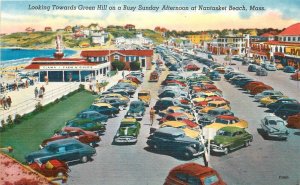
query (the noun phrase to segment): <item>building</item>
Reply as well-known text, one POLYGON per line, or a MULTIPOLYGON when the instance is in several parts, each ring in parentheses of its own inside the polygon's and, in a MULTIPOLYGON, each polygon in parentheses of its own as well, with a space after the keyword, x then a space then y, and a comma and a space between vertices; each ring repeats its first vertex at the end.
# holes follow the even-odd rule
POLYGON ((153 50, 97 50, 91 51, 93 50, 89 50, 85 51, 81 51, 81 57, 90 62, 97 62, 110 61, 108 62, 119 61, 129 63, 135 61, 139 61, 141 64, 141 68, 148 69, 146 70, 151 69, 152 64, 151 63, 153 59, 153 50))
POLYGON ((137 33, 135 37, 131 38, 129 38, 119 37, 115 38, 115 43, 117 47, 119 47, 123 45, 133 45, 144 46, 148 46, 153 44, 153 41, 152 40, 148 38, 143 36, 142 33, 137 33))
POLYGON ((44 31, 48 32, 52 32, 52 28, 50 27, 46 27, 45 26, 44 31))
POLYGON ((44 82, 46 77, 48 77, 49 82, 67 82, 76 81, 81 82, 86 81, 87 77, 92 76, 97 76, 106 75, 110 70, 110 63, 106 60, 97 61, 93 60, 87 60, 83 58, 64 58, 64 54, 62 50, 61 41, 61 37, 57 35, 56 42, 56 51, 53 58, 47 57, 33 58, 30 64, 24 68, 25 70, 34 71, 39 73, 39 81, 44 82))
POLYGON ((210 41, 212 40, 212 36, 206 32, 202 32, 201 34, 193 35, 187 35, 187 39, 191 41, 194 44, 200 44, 200 45, 204 43, 205 42, 210 41))
POLYGON ((24 30, 28 33, 31 33, 35 31, 36 30, 30 27, 28 27, 24 30))
POLYGON ((231 36, 221 37, 214 39, 213 40, 213 41, 208 44, 208 50, 214 54, 220 54, 225 55, 223 54, 242 55, 247 55, 250 45, 250 38, 249 34, 245 34, 242 36, 231 36))
POLYGON ((286 65, 293 66, 298 69, 300 69, 300 23, 296 23, 288 27, 280 33, 275 36, 273 36, 274 40, 270 35, 271 39, 264 41, 251 42, 251 49, 250 51, 254 58, 260 59, 263 60, 268 60, 280 63, 286 66, 286 65))
POLYGON ((64 31, 68 32, 72 32, 72 27, 70 26, 66 26, 64 29, 64 31))
POLYGON ((99 32, 91 32, 91 35, 92 43, 98 45, 105 45, 106 41, 107 43, 108 37, 108 33, 107 33, 103 31, 99 32))
POLYGON ((124 29, 130 30, 134 30, 135 29, 135 25, 130 24, 126 24, 124 27, 124 29))

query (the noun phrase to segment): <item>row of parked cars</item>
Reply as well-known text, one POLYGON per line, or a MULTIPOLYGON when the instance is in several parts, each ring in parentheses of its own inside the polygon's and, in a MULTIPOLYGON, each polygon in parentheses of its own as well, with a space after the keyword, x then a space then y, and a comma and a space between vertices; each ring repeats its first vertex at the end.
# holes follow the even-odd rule
POLYGON ((267 85, 260 81, 255 80, 239 72, 229 72, 224 75, 227 80, 232 84, 244 91, 249 92, 254 97, 255 101, 259 102, 261 107, 267 107, 269 112, 275 114, 266 116, 261 122, 261 126, 263 133, 266 136, 270 138, 288 139, 289 132, 286 126, 294 128, 300 128, 300 103, 296 99, 290 98, 285 95, 279 91, 274 90, 271 86, 267 85))

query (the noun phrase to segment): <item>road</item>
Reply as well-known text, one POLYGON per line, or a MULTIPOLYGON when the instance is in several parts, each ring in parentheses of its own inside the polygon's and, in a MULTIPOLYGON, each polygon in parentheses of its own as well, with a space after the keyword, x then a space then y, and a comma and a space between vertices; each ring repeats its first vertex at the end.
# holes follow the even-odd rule
MULTIPOLYGON (((224 97, 230 101, 232 109, 236 116, 249 122, 249 127, 247 130, 254 136, 254 140, 249 147, 240 149, 225 156, 212 155, 210 165, 219 172, 228 185, 299 185, 300 181, 300 172, 299 168, 300 164, 300 132, 295 130, 291 130, 291 135, 288 141, 279 141, 265 140, 258 132, 260 121, 266 114, 265 109, 258 106, 259 104, 247 94, 241 91, 223 79, 215 84, 223 91, 224 97)), ((144 185, 161 185, 171 168, 175 166, 186 162, 164 154, 154 153, 147 150, 146 140, 149 135, 149 116, 147 113, 141 122, 142 125, 137 144, 120 146, 112 145, 112 141, 121 121, 127 110, 123 110, 117 117, 109 120, 107 126, 107 130, 101 141, 100 145, 96 148, 97 154, 92 162, 81 164, 71 165, 71 170, 68 184, 77 185, 87 184, 92 185, 96 184, 115 185, 134 185, 139 184, 144 185)), ((279 71, 267 77, 263 77, 262 81, 266 82, 278 90, 291 97, 299 99, 299 95, 292 81, 279 75, 289 76, 279 71), (293 89, 285 88, 286 86, 293 89)), ((137 89, 149 89, 152 95, 151 106, 155 104, 160 83, 165 77, 168 72, 163 72, 158 83, 148 83, 150 71, 147 71, 144 79, 144 83, 137 89)), ((192 160, 203 165, 203 158, 199 158, 192 160)), ((234 67, 239 69, 243 72, 247 67, 238 65, 234 67)), ((131 100, 137 100, 136 94, 131 100)), ((148 114, 149 108, 146 109, 148 114)))

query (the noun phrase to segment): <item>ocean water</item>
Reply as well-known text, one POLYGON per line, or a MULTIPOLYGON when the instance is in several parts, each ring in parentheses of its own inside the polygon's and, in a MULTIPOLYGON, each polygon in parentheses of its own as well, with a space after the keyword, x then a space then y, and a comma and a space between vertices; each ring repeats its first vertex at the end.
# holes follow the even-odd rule
MULTIPOLYGON (((39 50, 27 49, 8 49, 4 48, 6 49, 0 49, 0 66, 12 66, 21 64, 25 64, 29 62, 32 58, 39 57, 53 57, 53 53, 57 50, 53 49, 43 49, 39 50)), ((67 50, 63 50, 65 57, 69 57, 75 54, 77 52, 73 50, 69 50, 65 49, 67 50)))

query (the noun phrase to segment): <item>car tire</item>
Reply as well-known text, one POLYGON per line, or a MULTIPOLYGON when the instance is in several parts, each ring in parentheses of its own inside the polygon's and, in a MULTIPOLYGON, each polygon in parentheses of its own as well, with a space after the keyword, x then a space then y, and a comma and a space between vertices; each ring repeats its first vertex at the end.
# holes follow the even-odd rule
POLYGON ((227 155, 229 152, 229 148, 227 146, 224 150, 224 155, 227 155))
POLYGON ((244 143, 244 147, 248 147, 250 145, 250 141, 249 140, 244 143))
POLYGON ((184 159, 188 160, 193 158, 193 155, 191 151, 187 149, 187 150, 184 151, 183 155, 184 159))
POLYGON ((81 162, 84 163, 86 163, 88 160, 88 156, 82 156, 81 158, 81 162))

